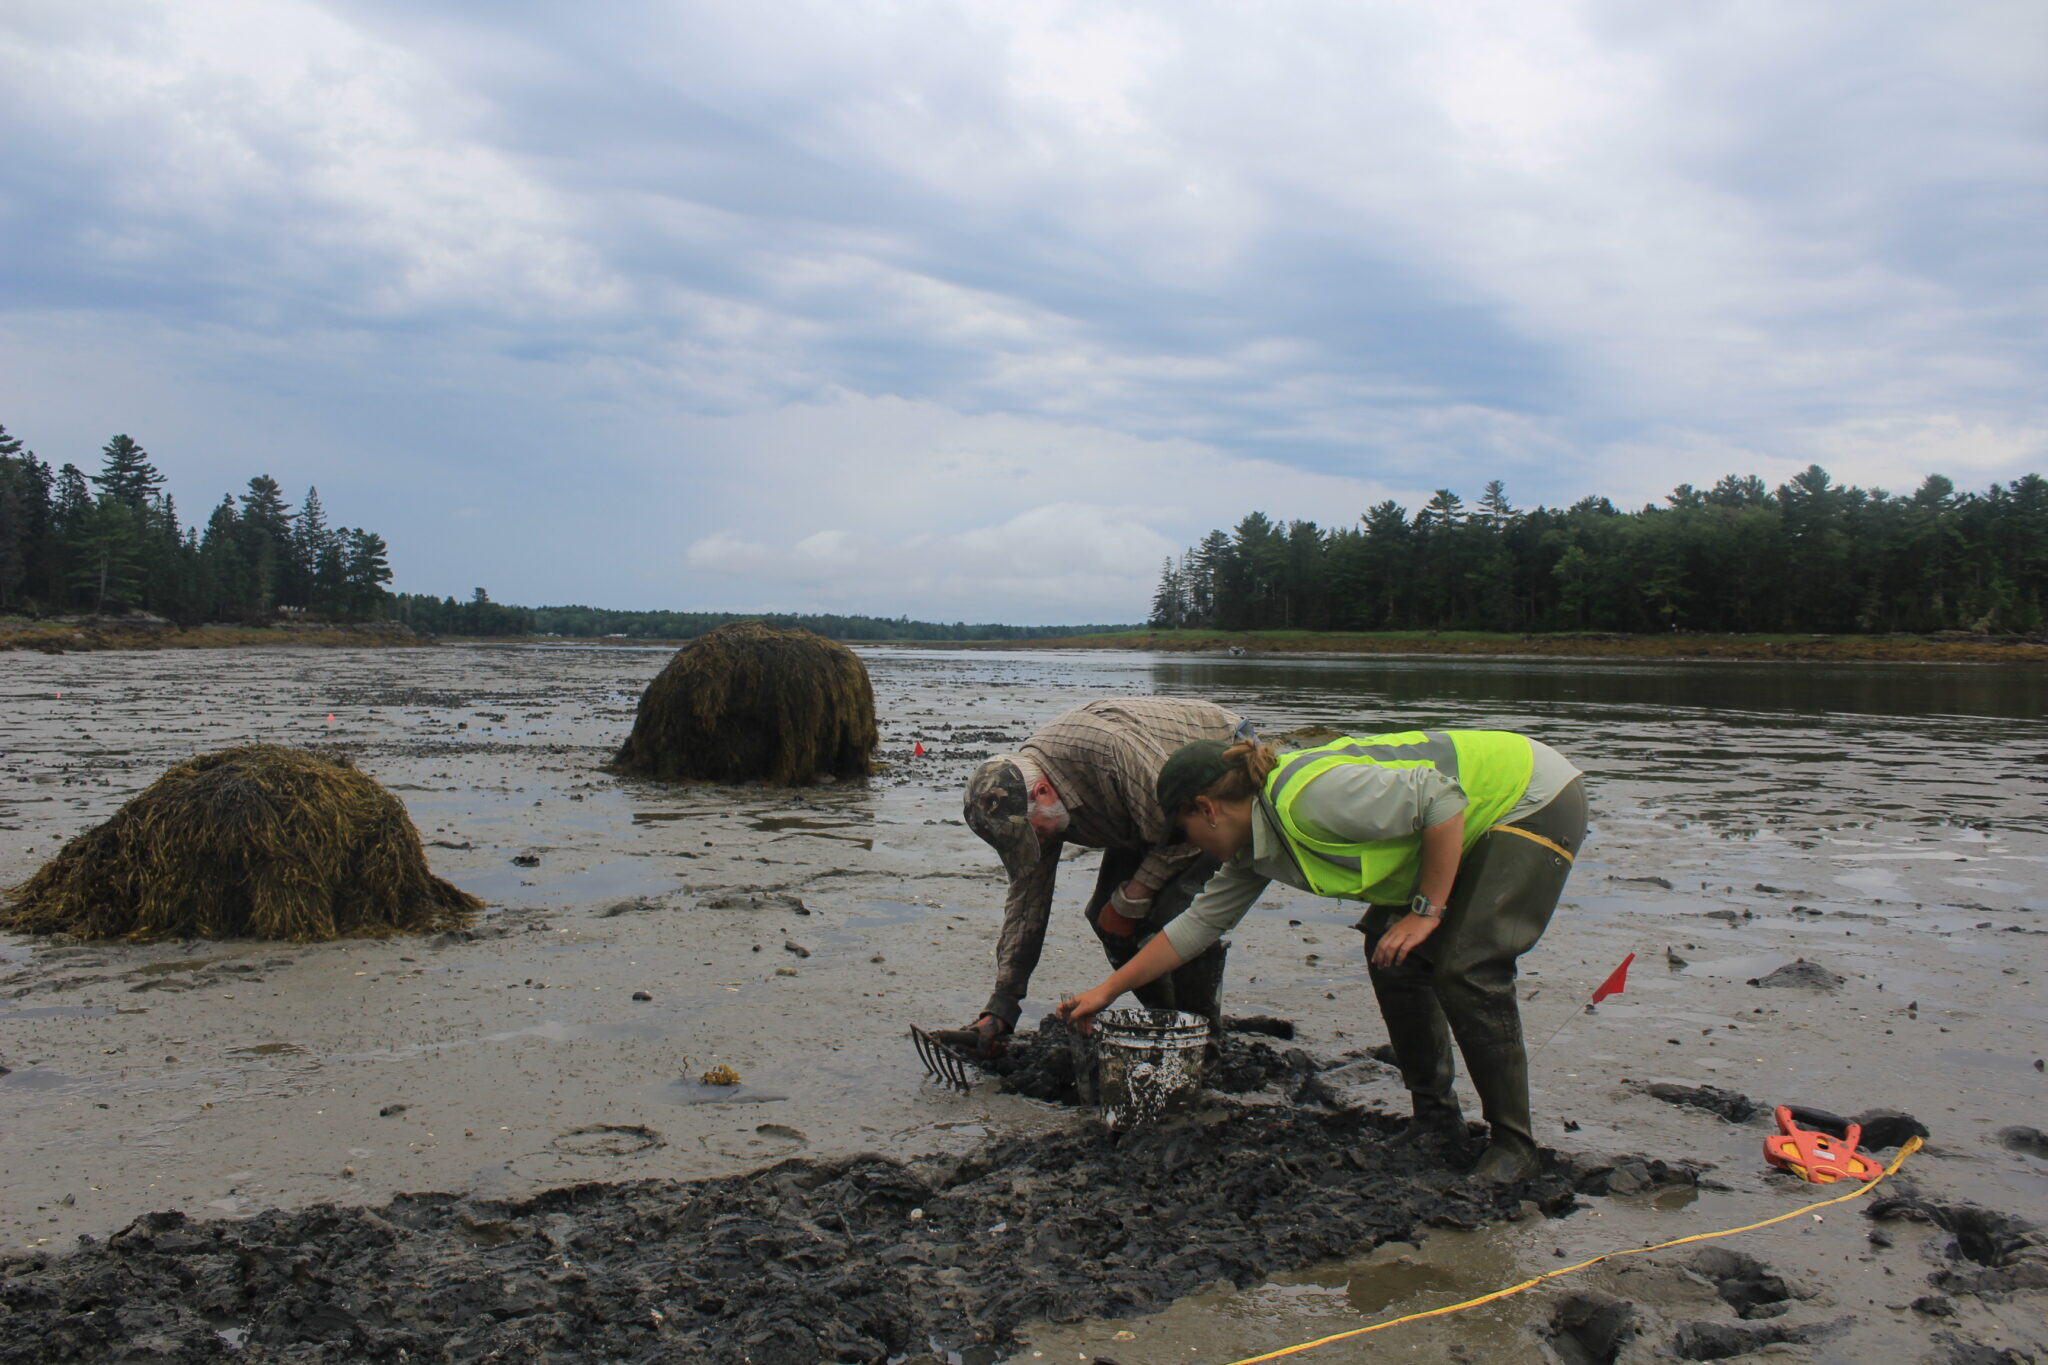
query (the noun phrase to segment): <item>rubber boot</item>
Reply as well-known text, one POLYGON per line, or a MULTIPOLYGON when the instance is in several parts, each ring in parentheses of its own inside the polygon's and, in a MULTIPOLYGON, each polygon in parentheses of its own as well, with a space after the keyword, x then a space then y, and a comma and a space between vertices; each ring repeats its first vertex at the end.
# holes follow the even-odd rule
POLYGON ((1210 1022, 1212 1034, 1221 1036, 1221 991, 1229 944, 1220 940, 1172 972, 1135 992, 1140 1002, 1148 1008, 1175 1010, 1199 1014, 1210 1022))
POLYGON ((1464 1050, 1471 1081, 1480 1096, 1483 1114, 1489 1126, 1489 1144, 1473 1171, 1477 1178, 1505 1183, 1529 1179, 1540 1173, 1540 1161, 1532 1131, 1526 1050, 1519 1038, 1511 1042, 1500 1042, 1464 1050))
POLYGON ((1452 1103, 1454 1071, 1450 1029, 1433 985, 1431 963, 1414 953, 1402 964, 1382 969, 1371 961, 1381 934, 1394 916, 1376 909, 1363 922, 1368 973, 1404 1084, 1414 1095, 1436 1097, 1452 1103))
POLYGON ((1467 1130, 1462 1110, 1454 1093, 1439 1095, 1411 1091, 1412 1116, 1405 1128, 1387 1140, 1386 1145, 1392 1147, 1430 1144, 1443 1141, 1464 1139, 1467 1130))

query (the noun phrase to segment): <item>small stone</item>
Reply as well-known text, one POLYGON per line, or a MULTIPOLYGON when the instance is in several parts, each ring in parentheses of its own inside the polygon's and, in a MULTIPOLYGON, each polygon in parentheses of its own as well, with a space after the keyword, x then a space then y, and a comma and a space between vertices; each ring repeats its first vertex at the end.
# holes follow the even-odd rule
POLYGON ((644 990, 637 990, 632 993, 631 998, 634 1001, 645 1002, 652 1001, 654 998, 651 993, 644 990))

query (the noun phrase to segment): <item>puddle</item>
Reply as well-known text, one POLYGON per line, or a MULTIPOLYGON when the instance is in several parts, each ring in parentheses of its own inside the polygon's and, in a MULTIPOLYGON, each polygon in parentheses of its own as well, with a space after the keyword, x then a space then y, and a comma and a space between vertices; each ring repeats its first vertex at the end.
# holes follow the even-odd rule
POLYGON ((789 1097, 785 1094, 757 1090, 745 1084, 730 1086, 707 1085, 696 1081, 680 1079, 652 1089, 652 1097, 663 1103, 682 1105, 757 1104, 786 1101, 789 1097))
POLYGON ((494 904, 566 906, 581 905, 606 906, 639 895, 659 895, 675 889, 676 865, 672 860, 641 858, 600 863, 578 871, 568 871, 551 876, 545 854, 539 867, 508 866, 481 871, 442 873, 462 889, 494 904))
POLYGON ((2037 1075, 2034 1059, 1982 1050, 1957 1048, 1944 1050, 1936 1054, 1937 1058, 1946 1065, 2000 1072, 2021 1076, 2037 1075))
POLYGON ((871 850, 876 846, 873 834, 841 832, 863 829, 872 823, 824 819, 810 815, 795 816, 755 816, 747 820, 748 828, 781 837, 810 837, 836 840, 851 843, 865 850, 871 850))
POLYGON ((200 970, 214 964, 233 960, 233 955, 220 955, 211 957, 180 959, 143 964, 129 970, 128 976, 150 976, 200 970))
POLYGON ((572 1156, 625 1156, 667 1145, 661 1135, 654 1130, 641 1125, 593 1125, 574 1129, 557 1136, 548 1144, 555 1150, 572 1156))
MULTIPOLYGON (((117 1012, 114 1006, 83 1005, 79 1006, 44 1006, 20 1008, 5 1008, 0 1018, 8 1020, 43 1018, 82 1017, 99 1017, 113 1014, 117 1012)), ((0 1007, 6 1006, 11 1002, 0 1002, 0 1007)))
POLYGON ((26 1091, 54 1091, 86 1085, 83 1079, 38 1067, 24 1067, 0 1078, 0 1087, 11 1087, 26 1091))

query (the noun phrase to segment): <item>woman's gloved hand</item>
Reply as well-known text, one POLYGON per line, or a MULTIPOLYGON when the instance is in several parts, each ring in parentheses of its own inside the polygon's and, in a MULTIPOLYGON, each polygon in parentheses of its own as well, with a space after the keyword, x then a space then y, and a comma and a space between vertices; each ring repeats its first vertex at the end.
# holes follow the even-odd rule
POLYGON ((1055 1010, 1056 1016, 1065 1021, 1084 1037, 1092 1036, 1094 1018, 1117 998, 1101 986, 1061 1001, 1055 1010))

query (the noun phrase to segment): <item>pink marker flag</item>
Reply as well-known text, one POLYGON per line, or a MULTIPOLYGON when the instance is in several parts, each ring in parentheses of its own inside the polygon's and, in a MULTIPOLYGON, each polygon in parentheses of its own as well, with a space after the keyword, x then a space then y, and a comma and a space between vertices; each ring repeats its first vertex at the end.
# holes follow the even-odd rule
POLYGON ((1611 995, 1623 993, 1625 989, 1627 969, 1634 959, 1634 954, 1630 953, 1621 963, 1592 994, 1591 1000, 1595 1005, 1611 995))

